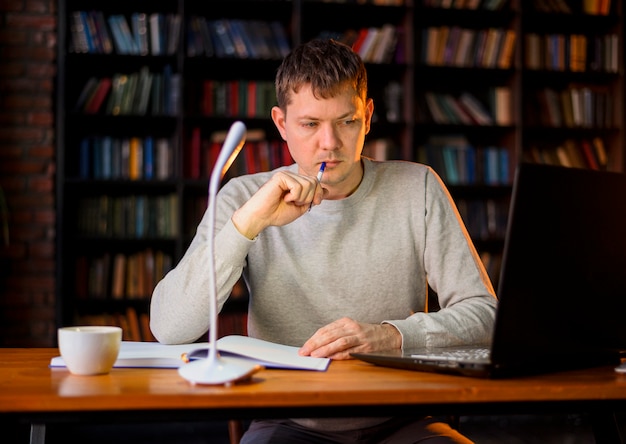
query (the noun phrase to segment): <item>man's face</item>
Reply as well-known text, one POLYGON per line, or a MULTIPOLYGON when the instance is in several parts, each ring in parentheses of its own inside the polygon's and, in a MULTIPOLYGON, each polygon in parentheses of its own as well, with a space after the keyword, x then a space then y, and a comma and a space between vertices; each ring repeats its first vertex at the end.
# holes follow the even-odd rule
POLYGON ((362 167, 360 159, 365 137, 369 130, 374 105, 370 98, 365 104, 348 85, 335 97, 327 99, 316 99, 312 93, 309 85, 303 85, 297 94, 293 92, 286 113, 278 107, 272 108, 272 117, 283 138, 287 142, 292 156, 298 165, 300 174, 316 176, 322 162, 326 162, 326 169, 323 176, 322 182, 329 191, 328 199, 338 199, 349 196, 358 186, 362 177, 362 167))

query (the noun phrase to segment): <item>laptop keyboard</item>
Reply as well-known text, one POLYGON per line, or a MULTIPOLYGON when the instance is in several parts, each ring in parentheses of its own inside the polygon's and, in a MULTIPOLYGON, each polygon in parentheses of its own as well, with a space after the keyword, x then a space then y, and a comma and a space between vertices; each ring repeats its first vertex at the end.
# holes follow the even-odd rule
POLYGON ((453 350, 442 350, 435 353, 423 354, 412 354, 411 356, 415 358, 434 360, 457 361, 467 361, 488 360, 490 356, 490 348, 483 348, 455 349, 453 350))

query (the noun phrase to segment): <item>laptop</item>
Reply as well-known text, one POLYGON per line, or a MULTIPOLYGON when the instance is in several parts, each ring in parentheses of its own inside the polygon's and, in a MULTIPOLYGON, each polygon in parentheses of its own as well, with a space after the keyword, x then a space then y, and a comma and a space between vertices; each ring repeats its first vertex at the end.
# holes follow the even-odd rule
POLYGON ((491 346, 480 351, 483 355, 470 360, 460 359, 460 348, 405 350, 351 354, 354 358, 384 366, 425 371, 432 371, 478 377, 506 377, 618 364, 621 353, 626 349, 626 174, 523 163, 516 168, 497 295, 499 300, 491 346))

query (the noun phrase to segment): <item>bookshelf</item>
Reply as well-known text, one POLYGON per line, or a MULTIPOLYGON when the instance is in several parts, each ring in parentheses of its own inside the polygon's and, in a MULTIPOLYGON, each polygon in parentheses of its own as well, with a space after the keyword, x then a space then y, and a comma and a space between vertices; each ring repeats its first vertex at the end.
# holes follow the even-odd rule
POLYGON ((622 3, 598 0, 541 2, 529 0, 469 1, 424 0, 417 7, 414 33, 416 37, 415 99, 416 113, 415 135, 416 159, 434 166, 448 185, 492 279, 496 285, 505 231, 511 184, 516 164, 521 161, 548 163, 577 167, 624 171, 624 112, 623 41, 624 16, 622 3), (470 98, 479 105, 473 112, 470 98))
POLYGON ((468 229, 493 281, 497 285, 513 173, 520 151, 520 116, 515 112, 519 95, 521 74, 518 68, 520 24, 520 8, 514 2, 506 1, 459 2, 423 1, 415 17, 416 54, 415 83, 415 153, 413 159, 433 166, 450 189, 468 229))
MULTIPOLYGON (((154 283, 181 258, 206 207, 206 188, 212 160, 232 120, 242 119, 248 127, 248 142, 228 176, 267 169, 292 162, 268 114, 274 99, 272 81, 283 54, 296 43, 320 36, 332 37, 353 45, 366 61, 375 109, 374 123, 364 153, 375 158, 418 160, 433 165, 447 184, 496 285, 515 164, 523 160, 572 164, 575 151, 581 167, 596 167, 588 162, 592 153, 599 168, 624 171, 624 14, 622 2, 609 1, 579 0, 544 2, 525 0, 372 0, 363 2, 307 0, 250 0, 199 2, 187 0, 160 0, 150 3, 95 0, 87 7, 78 0, 59 1, 57 113, 57 301, 59 326, 84 322, 127 322, 140 336, 154 283), (600 144, 606 157, 597 158, 600 144)), ((222 331, 233 333, 245 325, 246 293, 239 285, 224 311, 222 331)))
POLYGON ((525 94, 522 111, 524 120, 523 143, 523 158, 535 162, 564 164, 577 167, 623 171, 624 167, 623 144, 624 140, 623 21, 623 2, 603 2, 587 1, 566 3, 567 8, 540 10, 531 10, 523 16, 524 51, 522 63, 524 72, 523 87, 525 94), (596 10, 605 12, 589 13, 596 10))

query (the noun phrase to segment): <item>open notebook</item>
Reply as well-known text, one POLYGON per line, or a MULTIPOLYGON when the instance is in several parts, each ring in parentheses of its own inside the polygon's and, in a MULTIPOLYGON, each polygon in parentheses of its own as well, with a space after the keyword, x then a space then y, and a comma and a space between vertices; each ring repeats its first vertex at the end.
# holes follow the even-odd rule
MULTIPOLYGON (((268 368, 326 371, 330 362, 330 358, 318 358, 298 355, 298 347, 279 344, 247 336, 235 335, 228 335, 217 340, 217 347, 220 355, 245 359, 268 368)), ((122 341, 118 357, 114 364, 114 368, 178 368, 187 360, 203 359, 208 356, 209 343, 197 343, 173 345, 168 345, 155 342, 122 341)), ((51 358, 50 367, 65 367, 65 363, 61 355, 51 358)))
POLYGON ((533 164, 520 164, 516 172, 510 209, 498 293, 499 303, 491 348, 482 351, 482 356, 466 361, 459 358, 460 351, 456 349, 443 349, 452 359, 435 356, 442 349, 429 349, 353 354, 356 358, 384 366, 485 377, 512 376, 618 363, 620 352, 626 350, 626 175, 622 174, 533 164))

